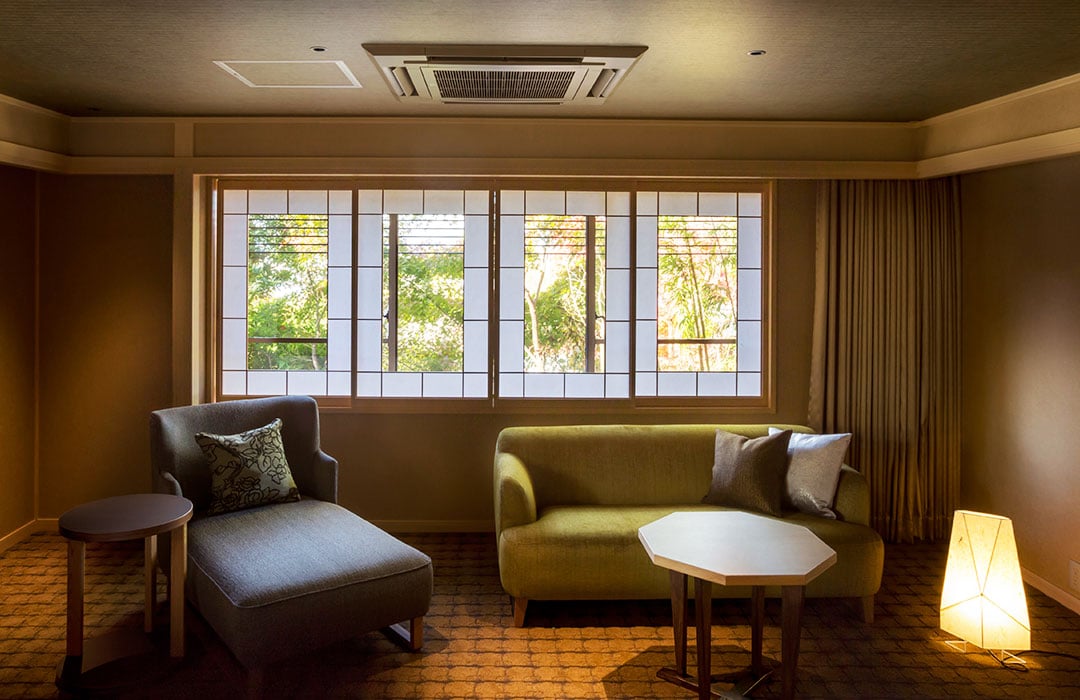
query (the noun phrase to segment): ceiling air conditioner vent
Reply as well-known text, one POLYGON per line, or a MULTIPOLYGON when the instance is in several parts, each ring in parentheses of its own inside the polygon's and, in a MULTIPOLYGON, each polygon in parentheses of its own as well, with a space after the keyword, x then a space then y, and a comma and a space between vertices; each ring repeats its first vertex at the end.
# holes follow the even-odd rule
POLYGON ((601 103, 607 98, 644 51, 646 47, 497 46, 365 44, 364 48, 370 53, 397 97, 404 101, 432 101, 448 103, 532 103, 536 104, 601 103))

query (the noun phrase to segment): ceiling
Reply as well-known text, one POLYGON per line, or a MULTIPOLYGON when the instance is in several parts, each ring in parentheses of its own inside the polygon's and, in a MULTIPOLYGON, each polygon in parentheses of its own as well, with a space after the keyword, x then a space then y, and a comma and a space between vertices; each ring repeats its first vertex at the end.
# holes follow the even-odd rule
POLYGON ((74 116, 499 116, 769 120, 908 121, 919 120, 1080 72, 1080 3, 1075 0, 134 0, 0 0, 0 93, 74 116), (398 102, 361 44, 372 42, 392 43, 645 45, 649 48, 607 101, 598 105, 460 105, 398 102), (363 87, 356 89, 251 89, 213 62, 279 60, 342 60, 363 87))

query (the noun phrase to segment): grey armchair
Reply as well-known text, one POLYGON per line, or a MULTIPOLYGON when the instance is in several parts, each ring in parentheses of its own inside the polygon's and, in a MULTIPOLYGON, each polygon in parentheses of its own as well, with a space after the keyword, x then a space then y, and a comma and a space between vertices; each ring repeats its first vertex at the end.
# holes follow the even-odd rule
POLYGON ((153 412, 150 417, 151 459, 155 491, 186 496, 194 503, 195 515, 188 528, 187 598, 247 669, 257 669, 284 658, 383 627, 414 651, 422 645, 423 616, 428 612, 432 590, 431 558, 336 504, 338 462, 320 450, 318 408, 311 397, 285 396, 165 409, 153 412), (234 434, 270 423, 275 418, 282 418, 282 440, 289 465, 302 499, 209 516, 205 512, 210 500, 210 470, 194 436, 198 432, 234 434))

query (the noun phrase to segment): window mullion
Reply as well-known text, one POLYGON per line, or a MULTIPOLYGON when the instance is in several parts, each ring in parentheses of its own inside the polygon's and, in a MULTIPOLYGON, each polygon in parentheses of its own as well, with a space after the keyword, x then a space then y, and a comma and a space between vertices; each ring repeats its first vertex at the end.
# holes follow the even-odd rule
POLYGON ((388 372, 397 372, 398 316, 397 310, 398 294, 398 214, 389 214, 389 221, 387 271, 388 279, 387 290, 387 329, 388 372))
POLYGON ((590 373, 595 372, 596 326, 596 276, 595 272, 596 258, 595 243, 596 237, 595 216, 589 215, 586 219, 586 283, 586 305, 585 360, 585 372, 590 373))

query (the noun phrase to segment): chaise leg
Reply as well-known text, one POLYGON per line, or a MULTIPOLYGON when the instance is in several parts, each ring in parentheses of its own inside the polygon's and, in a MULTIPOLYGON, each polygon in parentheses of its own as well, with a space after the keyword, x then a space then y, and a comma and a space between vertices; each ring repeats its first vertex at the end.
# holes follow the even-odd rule
POLYGON ((397 643, 414 652, 420 651, 423 644, 423 616, 410 619, 407 630, 404 623, 396 623, 389 626, 385 631, 388 637, 397 643))
POLYGON ((874 615, 874 595, 860 597, 862 618, 864 623, 869 624, 873 623, 874 615))
POLYGON ((528 599, 524 598, 512 598, 513 604, 513 609, 514 625, 519 628, 524 626, 526 611, 528 603, 528 599))

